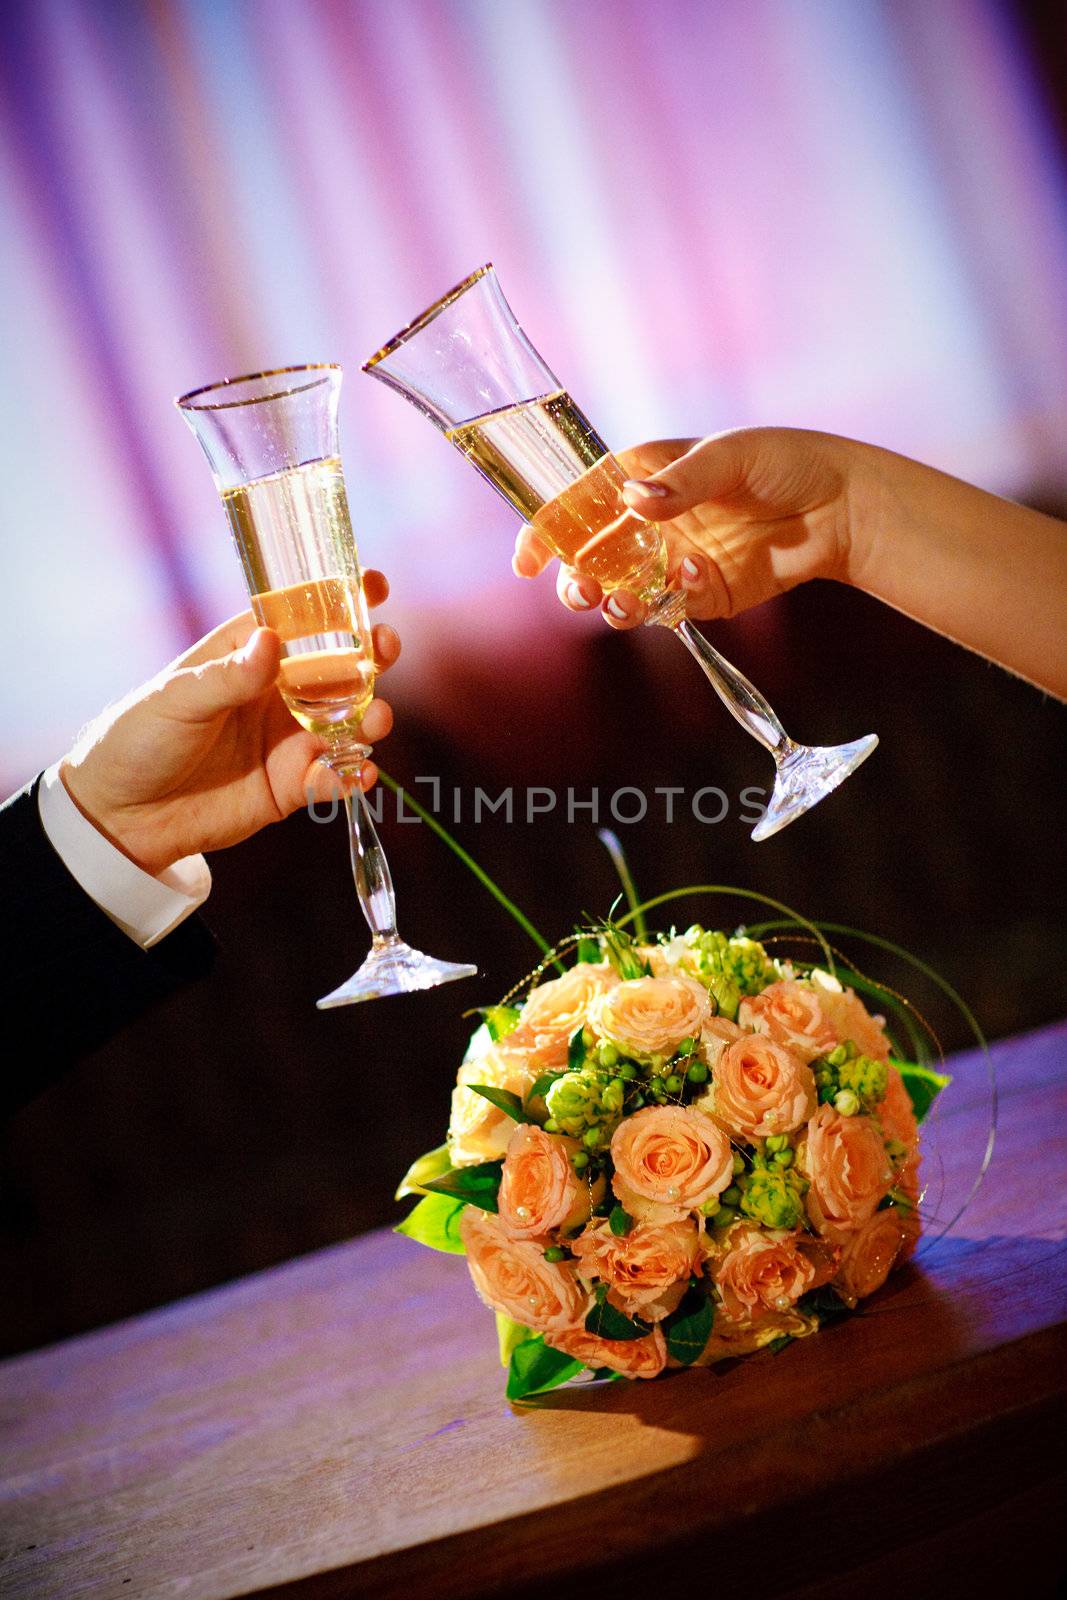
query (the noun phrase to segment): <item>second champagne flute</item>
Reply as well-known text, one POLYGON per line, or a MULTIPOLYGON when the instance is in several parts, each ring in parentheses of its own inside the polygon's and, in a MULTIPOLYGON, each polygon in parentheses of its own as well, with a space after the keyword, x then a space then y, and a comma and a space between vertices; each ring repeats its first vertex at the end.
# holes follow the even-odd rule
POLYGON ((524 334, 502 292, 491 263, 477 270, 414 320, 364 365, 364 370, 396 390, 434 422, 564 563, 596 579, 605 592, 628 588, 648 603, 647 621, 672 629, 693 655, 732 716, 774 757, 776 778, 769 806, 751 835, 757 842, 779 831, 839 786, 878 745, 875 734, 836 747, 809 747, 793 741, 762 694, 694 628, 685 613, 685 595, 666 585, 666 545, 660 528, 635 514, 623 498, 624 472, 602 439, 524 334))
POLYGON ((441 961, 412 948, 398 936, 392 879, 358 776, 371 751, 361 733, 361 719, 372 699, 375 673, 373 646, 339 453, 337 411, 342 374, 339 365, 321 364, 287 368, 214 383, 181 396, 176 403, 206 454, 230 524, 257 622, 278 632, 283 648, 278 687, 295 720, 327 744, 322 759, 338 777, 345 795, 353 872, 360 904, 372 934, 372 948, 358 972, 317 1004, 326 1008, 423 989, 477 973, 476 966, 441 961))

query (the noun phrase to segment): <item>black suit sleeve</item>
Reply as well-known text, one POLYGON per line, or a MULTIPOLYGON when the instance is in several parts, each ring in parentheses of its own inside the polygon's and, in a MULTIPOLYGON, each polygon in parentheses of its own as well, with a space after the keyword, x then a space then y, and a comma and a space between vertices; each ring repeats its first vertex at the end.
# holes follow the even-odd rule
POLYGON ((83 1053, 100 1045, 127 1022, 179 986, 208 972, 213 958, 213 940, 199 917, 191 917, 152 949, 146 952, 109 920, 77 883, 49 842, 39 819, 36 780, 0 806, 0 891, 4 900, 0 929, 0 998, 6 1046, 0 1053, 0 1116, 32 1098, 83 1053))

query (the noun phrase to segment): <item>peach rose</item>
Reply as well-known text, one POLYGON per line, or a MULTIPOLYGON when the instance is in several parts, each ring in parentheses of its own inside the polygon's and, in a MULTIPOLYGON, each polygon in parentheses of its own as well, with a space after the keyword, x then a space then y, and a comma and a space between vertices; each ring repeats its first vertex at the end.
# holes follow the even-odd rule
POLYGON ((905 1236, 901 1259, 906 1259, 914 1252, 921 1232, 921 1220, 919 1207, 922 1196, 919 1174, 920 1156, 914 1152, 897 1175, 895 1186, 910 1203, 910 1209, 899 1208, 898 1215, 905 1236))
POLYGON ((647 1059, 656 1055, 669 1057, 683 1038, 698 1036, 711 1008, 708 994, 698 982, 682 974, 660 977, 647 977, 621 982, 594 1001, 590 1014, 590 1023, 599 1034, 636 1058, 647 1059))
POLYGON ((798 1149, 798 1165, 811 1181, 806 1200, 809 1217, 817 1231, 836 1243, 845 1243, 849 1234, 871 1217, 892 1183, 893 1176, 879 1125, 866 1115, 842 1116, 830 1105, 823 1105, 811 1120, 798 1149))
POLYGON ((814 1284, 815 1266, 799 1249, 796 1234, 747 1227, 732 1230, 729 1245, 724 1255, 712 1268, 712 1275, 720 1290, 725 1315, 733 1321, 754 1320, 766 1312, 781 1313, 789 1311, 797 1299, 814 1284))
POLYGON ((844 1299, 851 1304, 873 1293, 882 1286, 903 1251, 906 1241, 906 1231, 901 1214, 894 1206, 877 1211, 845 1240, 836 1285, 844 1299))
POLYGON ((460 1215, 459 1228, 474 1285, 486 1304, 536 1332, 560 1331, 582 1321, 593 1300, 578 1282, 573 1262, 549 1263, 540 1247, 527 1240, 510 1238, 499 1217, 469 1204, 460 1215))
POLYGON ((749 1034, 728 1045, 719 1058, 710 1093, 715 1116, 735 1133, 749 1139, 794 1132, 813 1115, 817 1102, 815 1083, 810 1068, 788 1049, 761 1035, 749 1034))
POLYGON ((797 1248, 810 1264, 813 1274, 809 1289, 817 1288, 832 1281, 838 1269, 841 1255, 841 1247, 816 1234, 804 1233, 798 1237, 797 1248))
POLYGON ((698 1260, 700 1235, 692 1221, 677 1221, 658 1226, 636 1222, 626 1236, 616 1237, 606 1222, 591 1226, 571 1244, 581 1278, 596 1278, 610 1286, 612 1299, 627 1315, 640 1315, 652 1321, 659 1320, 673 1310, 698 1260))
POLYGON ((750 1027, 789 1049, 807 1064, 835 1047, 837 1041, 834 1031, 823 1014, 817 994, 811 986, 796 980, 784 980, 772 984, 755 997, 745 997, 740 1002, 738 1020, 745 1027, 750 1027))
POLYGON ((615 1341, 598 1338, 579 1325, 571 1329, 546 1335, 546 1344, 592 1367, 607 1367, 628 1378, 649 1379, 658 1376, 666 1366, 667 1355, 665 1339, 658 1327, 645 1337, 630 1341, 615 1341))
POLYGON ((910 1151, 917 1149, 919 1136, 917 1122, 909 1095, 899 1070, 891 1064, 888 1069, 888 1079, 887 1092, 876 1112, 886 1137, 900 1142, 910 1151))
POLYGON ((645 1108, 624 1119, 612 1136, 611 1155, 615 1168, 613 1190, 620 1203, 635 1217, 658 1224, 682 1219, 729 1186, 733 1179, 731 1146, 727 1137, 706 1114, 693 1107, 666 1106, 645 1108))
POLYGON ((724 1048, 743 1036, 744 1030, 735 1023, 719 1015, 713 1015, 706 1019, 702 1027, 698 1054, 713 1073, 724 1048))
POLYGON ((530 992, 522 1009, 518 1026, 508 1037, 508 1044, 523 1050, 531 1064, 542 1070, 567 1064, 569 1042, 574 1033, 587 1022, 590 1007, 594 999, 617 983, 617 974, 608 963, 579 963, 560 977, 544 982, 530 992))
POLYGON ((763 1313, 755 1323, 737 1322, 724 1318, 717 1320, 705 1349, 693 1365, 700 1366, 711 1366, 723 1360, 741 1357, 755 1352, 785 1335, 795 1338, 805 1337, 818 1330, 818 1319, 793 1310, 784 1314, 763 1313))
POLYGON ((860 1052, 878 1060, 888 1060, 890 1045, 881 1018, 872 1017, 853 990, 843 988, 837 979, 820 969, 813 969, 809 977, 816 991, 823 1016, 840 1042, 851 1040, 860 1052))
POLYGON ((508 1142, 498 1197, 498 1212, 502 1225, 511 1237, 530 1239, 542 1237, 555 1229, 577 1226, 589 1216, 591 1201, 590 1187, 577 1176, 569 1158, 580 1148, 577 1140, 547 1133, 535 1124, 513 1124, 513 1131, 508 1142))
POLYGON ((457 1167, 498 1159, 503 1156, 515 1125, 514 1120, 468 1086, 475 1084, 504 1089, 522 1096, 533 1082, 534 1072, 524 1054, 510 1049, 510 1039, 494 1045, 480 1057, 467 1062, 459 1069, 457 1087, 453 1090, 448 1140, 452 1165, 457 1167))

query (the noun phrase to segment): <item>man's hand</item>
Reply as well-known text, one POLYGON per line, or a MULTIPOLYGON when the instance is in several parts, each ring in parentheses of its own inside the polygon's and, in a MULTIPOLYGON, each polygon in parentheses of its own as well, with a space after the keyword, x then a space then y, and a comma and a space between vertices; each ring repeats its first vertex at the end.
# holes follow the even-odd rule
MULTIPOLYGON (((311 796, 323 798, 335 791, 338 782, 317 759, 326 744, 298 726, 275 688, 282 646, 273 630, 257 628, 250 612, 222 624, 152 680, 106 711, 86 729, 61 767, 62 780, 81 812, 136 864, 155 876, 183 856, 224 848, 289 815, 311 796)), ((374 698, 363 719, 362 730, 369 744, 386 737, 392 725, 392 711, 384 701, 374 698)), ((372 632, 378 673, 393 665, 401 650, 395 630, 380 624, 372 632)), ((363 585, 368 605, 379 606, 389 594, 386 578, 374 570, 364 573, 363 585)), ((360 778, 365 789, 375 781, 376 768, 368 761, 360 778)))

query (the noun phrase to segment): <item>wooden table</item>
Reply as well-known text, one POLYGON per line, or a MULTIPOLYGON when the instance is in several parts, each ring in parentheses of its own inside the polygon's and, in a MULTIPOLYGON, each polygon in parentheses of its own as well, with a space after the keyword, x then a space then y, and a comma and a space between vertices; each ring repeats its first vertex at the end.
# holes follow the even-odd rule
MULTIPOLYGON (((815 1338, 717 1372, 685 1372, 655 1384, 592 1384, 513 1409, 505 1402, 491 1318, 476 1301, 463 1264, 382 1231, 0 1367, 0 1594, 8 1598, 168 1596, 199 1600, 268 1593, 301 1598, 569 1594, 596 1568, 593 1592, 647 1599, 652 1585, 674 1582, 700 1597, 738 1587, 762 1596, 997 1593, 1050 1594, 1067 1563, 1054 1507, 1065 1486, 1067 1262, 1064 1142, 1067 1024, 995 1046, 1002 1112, 993 1169, 956 1233, 895 1277, 863 1316, 829 1328, 815 1338)), ((972 1153, 983 1107, 961 1092, 950 1116, 972 1153)))

